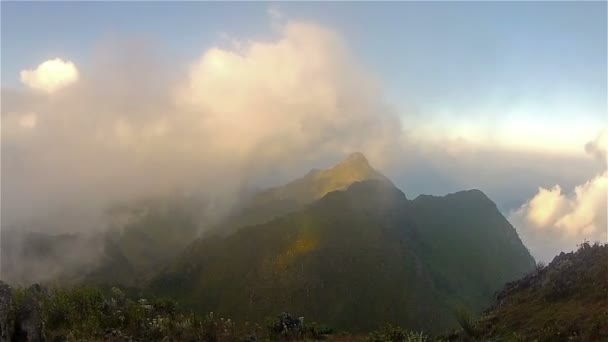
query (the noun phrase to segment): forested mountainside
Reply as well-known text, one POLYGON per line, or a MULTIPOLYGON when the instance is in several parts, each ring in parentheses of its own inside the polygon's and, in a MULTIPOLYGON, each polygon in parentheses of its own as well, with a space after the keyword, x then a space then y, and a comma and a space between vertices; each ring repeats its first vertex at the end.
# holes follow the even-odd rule
POLYGON ((193 244, 165 271, 151 279, 149 286, 153 293, 163 295, 175 294, 181 303, 201 312, 212 311, 241 320, 251 320, 285 310, 312 317, 341 329, 366 331, 377 327, 384 322, 390 322, 414 329, 436 331, 456 326, 455 312, 462 308, 476 313, 491 302, 493 293, 507 281, 515 279, 534 268, 534 261, 519 239, 514 229, 485 195, 478 191, 465 191, 437 199, 424 197, 409 202, 400 190, 384 180, 369 180, 352 184, 347 190, 332 192, 303 209, 262 224, 246 227, 227 237, 213 237, 200 239, 193 244))

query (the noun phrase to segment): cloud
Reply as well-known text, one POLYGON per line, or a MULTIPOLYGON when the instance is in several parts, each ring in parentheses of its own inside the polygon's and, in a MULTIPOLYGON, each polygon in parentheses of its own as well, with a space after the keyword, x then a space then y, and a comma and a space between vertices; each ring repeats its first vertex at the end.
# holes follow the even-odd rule
POLYGON ((594 140, 589 142, 585 146, 585 151, 595 157, 599 161, 605 165, 607 161, 608 141, 608 128, 607 128, 600 131, 594 140))
MULTIPOLYGON (((604 242, 608 240, 607 204, 608 184, 608 171, 604 170, 598 175, 580 185, 576 186, 571 193, 564 192, 560 186, 556 184, 552 189, 539 188, 537 194, 510 215, 510 219, 517 226, 524 242, 534 253, 536 257, 548 262, 554 256, 562 251, 568 251, 573 249, 584 240, 604 242)), ((596 139, 585 146, 586 151, 596 157, 600 156, 605 159, 605 129, 596 139)))
POLYGON ((177 65, 153 48, 140 42, 120 41, 100 45, 81 78, 73 63, 58 59, 43 63, 35 70, 22 73, 22 77, 30 86, 52 91, 72 80, 79 80, 59 96, 47 97, 35 92, 3 91, 3 162, 2 193, 7 200, 3 206, 3 223, 12 222, 35 213, 43 213, 59 206, 70 208, 102 208, 107 203, 181 190, 202 193, 227 207, 243 187, 290 178, 311 167, 334 161, 351 151, 363 151, 375 163, 389 158, 389 151, 396 146, 401 134, 400 121, 384 102, 382 94, 373 77, 359 66, 341 37, 331 30, 312 23, 291 21, 281 26, 276 38, 268 41, 251 41, 239 47, 206 49, 189 65, 177 65), (25 127, 37 128, 28 134, 24 132, 25 127))
POLYGON ((26 113, 19 118, 19 125, 24 128, 33 128, 36 126, 37 122, 37 115, 34 113, 26 113))
POLYGON ((280 40, 273 42, 252 42, 241 51, 233 51, 216 48, 207 51, 190 69, 187 83, 177 94, 178 103, 195 112, 206 112, 200 127, 214 131, 214 144, 216 148, 229 151, 242 158, 252 154, 257 157, 283 158, 296 151, 303 153, 325 152, 330 149, 336 152, 358 149, 370 150, 372 143, 400 135, 400 127, 398 119, 387 114, 387 109, 382 106, 380 93, 374 87, 373 80, 355 65, 341 39, 333 32, 313 24, 293 22, 283 27, 280 40))
POLYGON ((23 70, 20 74, 21 82, 31 88, 49 93, 54 92, 68 85, 77 81, 79 77, 79 72, 73 62, 69 61, 64 61, 58 57, 54 59, 45 61, 39 65, 33 70, 23 70))

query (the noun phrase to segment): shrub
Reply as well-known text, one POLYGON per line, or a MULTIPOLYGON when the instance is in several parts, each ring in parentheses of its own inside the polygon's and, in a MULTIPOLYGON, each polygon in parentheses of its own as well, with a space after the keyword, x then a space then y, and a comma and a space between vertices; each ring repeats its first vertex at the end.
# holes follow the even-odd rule
POLYGON ((428 337, 422 332, 415 332, 407 331, 400 327, 388 324, 377 330, 371 333, 368 337, 368 342, 424 342, 428 341, 428 337))
POLYGON ((289 313, 284 312, 275 319, 269 320, 267 325, 271 337, 277 339, 285 339, 289 340, 294 339, 299 339, 304 337, 304 333, 303 316, 298 319, 291 316, 289 313))
POLYGON ((476 337, 477 335, 476 329, 475 329, 474 325, 474 321, 470 313, 464 309, 461 308, 456 311, 456 318, 459 324, 465 333, 470 337, 476 337))

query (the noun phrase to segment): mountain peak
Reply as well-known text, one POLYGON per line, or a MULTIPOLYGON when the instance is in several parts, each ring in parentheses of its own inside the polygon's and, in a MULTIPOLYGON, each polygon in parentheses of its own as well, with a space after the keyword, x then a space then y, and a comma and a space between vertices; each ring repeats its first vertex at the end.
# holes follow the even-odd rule
POLYGON ((349 155, 339 163, 330 168, 321 170, 313 169, 303 177, 281 186, 269 189, 255 196, 247 206, 247 210, 251 212, 250 216, 255 218, 245 220, 248 224, 262 222, 270 218, 298 209, 319 199, 331 192, 345 190, 354 183, 372 180, 377 180, 394 187, 393 183, 370 165, 366 157, 361 152, 356 152, 349 155), (265 214, 267 210, 269 214, 265 214))
POLYGON ((446 198, 450 198, 467 201, 473 203, 482 203, 490 205, 495 206, 494 202, 482 191, 478 189, 471 189, 467 190, 464 190, 453 193, 446 195, 446 198))
POLYGON ((313 202, 319 199, 330 192, 340 190, 345 190, 354 183, 370 180, 379 180, 391 185, 393 184, 390 180, 371 166, 362 152, 355 152, 350 154, 343 160, 332 167, 322 170, 312 169, 303 177, 281 186, 269 189, 261 193, 252 201, 256 203, 251 207, 257 207, 259 212, 259 205, 270 206, 279 206, 275 203, 281 202, 281 205, 294 209, 313 202))
POLYGON ((341 162, 338 164, 346 164, 363 165, 370 166, 368 161, 364 154, 360 152, 354 152, 350 154, 341 162))
POLYGON ((348 156, 334 167, 321 171, 316 174, 316 179, 320 189, 319 197, 320 197, 331 191, 340 190, 344 190, 354 183, 374 179, 390 182, 386 177, 372 167, 365 156, 359 152, 354 152, 348 156))
POLYGON ((350 175, 356 174, 363 178, 357 179, 358 181, 366 179, 375 174, 379 174, 370 164, 366 157, 362 153, 358 152, 354 152, 349 155, 344 159, 333 167, 323 171, 323 172, 328 173, 339 173, 341 177, 345 176, 345 173, 352 174, 350 175))

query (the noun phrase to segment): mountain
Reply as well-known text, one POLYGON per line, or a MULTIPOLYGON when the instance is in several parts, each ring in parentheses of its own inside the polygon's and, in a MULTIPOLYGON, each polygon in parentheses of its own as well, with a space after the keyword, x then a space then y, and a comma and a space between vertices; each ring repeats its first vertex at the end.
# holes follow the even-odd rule
POLYGON ((344 190, 354 183, 369 180, 378 180, 390 184, 390 180, 373 168, 362 153, 356 152, 351 154, 341 162, 333 167, 325 170, 313 169, 302 177, 282 186, 271 188, 256 194, 248 200, 226 220, 213 231, 223 234, 230 233, 239 227, 267 222, 272 219, 297 210, 321 198, 330 192, 338 190, 344 190))
POLYGON ((590 245, 584 242, 576 252, 562 253, 554 258, 547 267, 540 266, 519 280, 508 283, 496 296, 496 300, 493 306, 485 312, 477 322, 466 325, 467 329, 450 336, 448 340, 520 341, 608 341, 608 245, 590 245))
POLYGON ((324 322, 335 328, 353 331, 370 331, 386 321, 413 329, 439 331, 456 325, 455 312, 462 308, 476 313, 490 303, 495 292, 507 281, 515 279, 534 268, 534 261, 519 239, 514 229, 485 195, 477 190, 465 191, 441 197, 421 196, 411 201, 387 179, 370 166, 362 155, 356 154, 330 170, 313 172, 296 182, 265 192, 258 203, 263 207, 285 200, 292 204, 297 203, 301 208, 261 223, 243 227, 226 236, 210 236, 198 239, 167 268, 148 282, 147 287, 153 294, 173 296, 187 307, 202 312, 212 311, 237 320, 259 321, 265 317, 285 311, 324 322))
POLYGON ((459 191, 442 197, 423 195, 419 196, 411 203, 414 213, 413 217, 419 230, 419 242, 416 246, 417 253, 423 259, 434 278, 434 282, 445 295, 447 300, 458 306, 481 308, 487 306, 495 291, 516 275, 521 275, 523 270, 531 270, 535 263, 513 227, 503 216, 493 202, 482 192, 478 190, 459 191))

